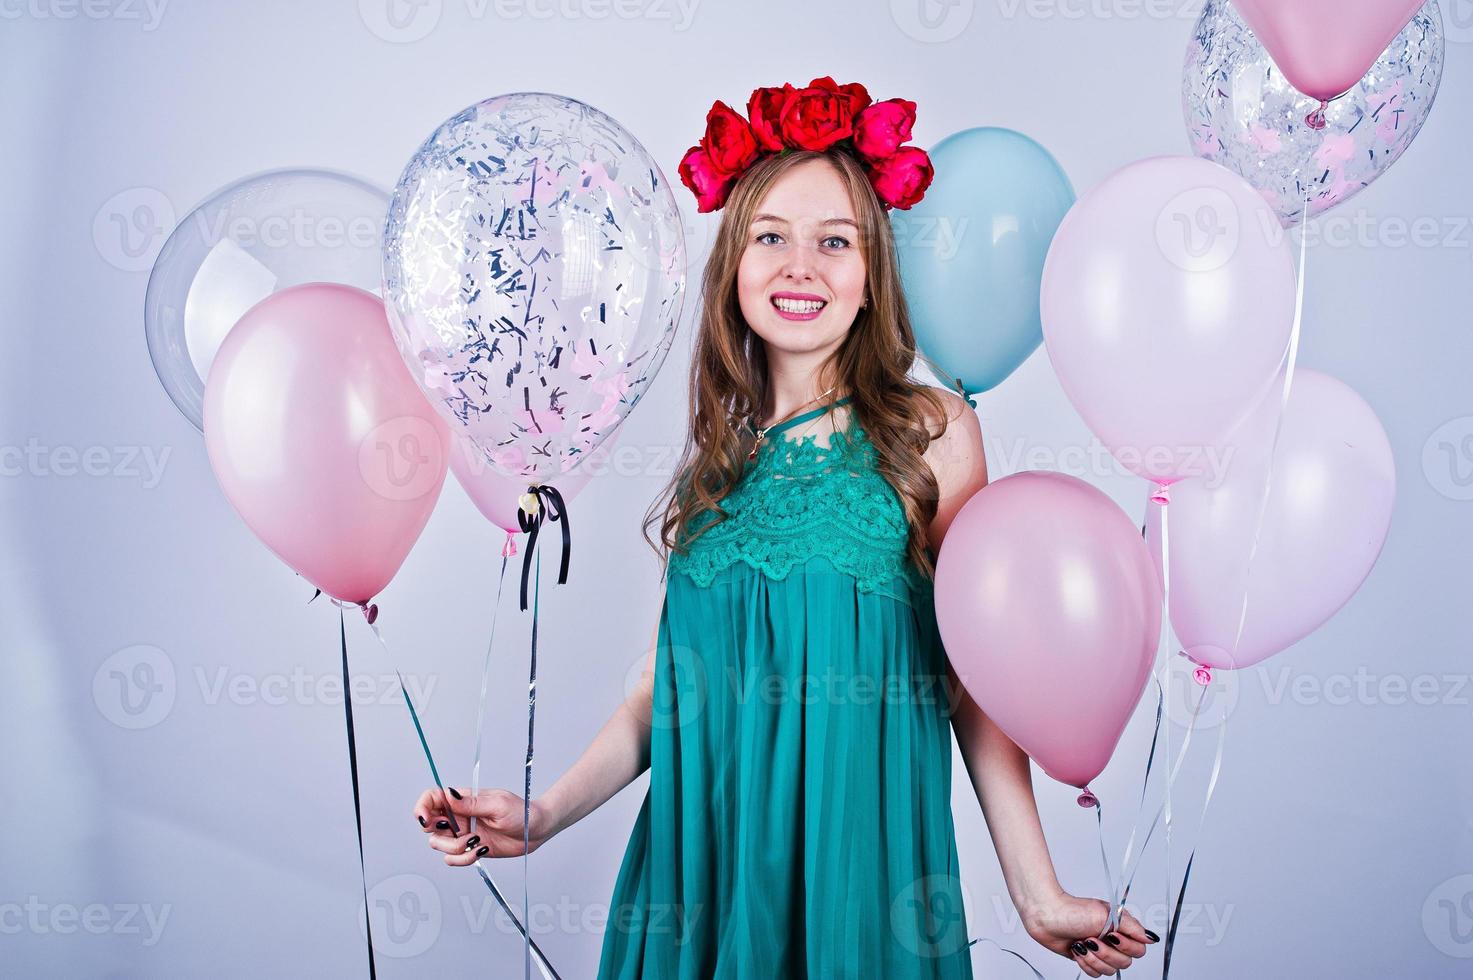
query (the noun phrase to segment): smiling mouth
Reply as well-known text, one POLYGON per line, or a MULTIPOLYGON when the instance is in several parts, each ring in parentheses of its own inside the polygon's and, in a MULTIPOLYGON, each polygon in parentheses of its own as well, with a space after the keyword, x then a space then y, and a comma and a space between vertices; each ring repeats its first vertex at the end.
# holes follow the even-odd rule
POLYGON ((820 300, 797 300, 775 297, 770 300, 772 304, 780 313, 792 315, 805 316, 817 315, 828 303, 820 300))

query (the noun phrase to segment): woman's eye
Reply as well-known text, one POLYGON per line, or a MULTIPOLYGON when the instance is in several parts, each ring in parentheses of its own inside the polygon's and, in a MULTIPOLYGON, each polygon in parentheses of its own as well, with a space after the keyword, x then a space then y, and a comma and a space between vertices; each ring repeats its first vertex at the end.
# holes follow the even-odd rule
POLYGON ((763 240, 769 237, 776 238, 780 238, 780 236, 773 232, 767 232, 759 233, 756 238, 757 243, 768 244, 763 240))
POLYGON ((843 248, 848 247, 849 243, 843 236, 833 235, 827 237, 823 240, 826 247, 835 248, 843 248), (836 245, 831 245, 827 243, 839 243, 836 245))

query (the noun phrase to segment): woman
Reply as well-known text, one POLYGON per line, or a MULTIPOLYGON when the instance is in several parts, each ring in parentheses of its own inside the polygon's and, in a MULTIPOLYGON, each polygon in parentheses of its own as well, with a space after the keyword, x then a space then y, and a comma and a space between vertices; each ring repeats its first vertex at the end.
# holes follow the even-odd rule
MULTIPOLYGON (((530 806, 533 849, 585 816, 649 768, 651 784, 625 852, 605 932, 599 978, 971 978, 950 802, 953 727, 1022 923, 1033 938, 1093 976, 1116 974, 1157 939, 1128 914, 1107 934, 1108 904, 1065 894, 1057 881, 1040 825, 1026 755, 981 712, 948 667, 936 628, 930 577, 950 520, 987 479, 978 419, 961 398, 908 380, 916 353, 885 208, 913 204, 930 178, 891 180, 910 122, 866 140, 864 89, 819 79, 805 89, 758 89, 748 123, 719 103, 680 171, 705 210, 728 206, 707 264, 691 380, 691 437, 676 476, 646 518, 646 531, 658 516, 667 565, 665 599, 643 680, 572 768, 530 806), (848 133, 822 149, 802 149, 823 113, 793 103, 814 92, 848 133), (738 120, 748 128, 756 153, 730 134, 738 120)), ((486 790, 474 799, 424 793, 415 815, 448 865, 523 853, 522 799, 507 790, 486 790), (476 835, 451 836, 446 805, 481 821, 476 835)))

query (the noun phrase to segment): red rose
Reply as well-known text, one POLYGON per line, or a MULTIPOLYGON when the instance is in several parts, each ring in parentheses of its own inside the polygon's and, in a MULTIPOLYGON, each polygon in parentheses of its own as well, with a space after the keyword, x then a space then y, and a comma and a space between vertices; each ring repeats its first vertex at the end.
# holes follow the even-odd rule
POLYGON ((799 149, 824 150, 852 135, 854 117, 871 103, 870 97, 862 85, 856 82, 839 87, 828 75, 813 80, 808 87, 795 92, 785 101, 781 113, 781 125, 783 140, 786 145, 799 149))
POLYGON ((890 158, 865 166, 872 186, 881 200, 891 207, 906 210, 921 200, 933 177, 933 167, 925 151, 913 146, 902 146, 890 158))
POLYGON ((765 87, 754 90, 747 105, 748 116, 753 134, 761 150, 773 152, 780 151, 783 147, 780 129, 781 112, 789 96, 796 91, 791 84, 786 83, 781 87, 765 87))
POLYGON ((699 145, 689 149, 678 166, 678 173, 683 183, 697 198, 699 213, 708 213, 722 207, 736 179, 734 175, 722 173, 716 168, 705 149, 699 145))
POLYGON ((835 83, 831 77, 824 76, 813 80, 809 84, 809 88, 823 88, 843 96, 848 100, 851 112, 855 117, 864 109, 871 104, 871 98, 862 83, 850 83, 842 86, 835 83))
POLYGON ((854 144, 861 156, 868 161, 875 162, 886 159, 895 153, 901 145, 911 139, 913 124, 915 120, 916 104, 910 101, 896 98, 870 105, 859 114, 854 123, 854 144))
POLYGON ((756 160, 758 153, 756 138, 746 120, 723 102, 717 100, 708 112, 706 132, 699 145, 706 151, 712 165, 723 174, 738 174, 756 160))

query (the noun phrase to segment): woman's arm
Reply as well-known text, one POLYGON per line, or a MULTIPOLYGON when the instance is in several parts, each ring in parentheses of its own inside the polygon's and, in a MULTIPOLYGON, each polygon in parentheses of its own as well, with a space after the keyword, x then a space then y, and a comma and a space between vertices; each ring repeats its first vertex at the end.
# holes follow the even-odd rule
MULTIPOLYGON (((1119 929, 1105 937, 1104 945, 1094 939, 1108 922, 1109 905, 1101 900, 1074 898, 1060 887, 1044 836, 1033 791, 1029 756, 983 712, 965 689, 948 660, 948 684, 957 704, 951 720, 961 753, 992 838, 1009 893, 1025 928, 1036 941, 1060 955, 1073 958, 1089 976, 1109 975, 1130 965, 1131 958, 1142 955, 1146 944, 1155 940, 1128 912, 1123 914, 1119 929)), ((962 398, 945 392, 949 422, 945 433, 931 443, 926 455, 939 484, 938 512, 928 528, 928 541, 933 554, 939 555, 945 534, 962 506, 989 482, 978 416, 962 398)))
MULTIPOLYGON (((639 682, 619 706, 574 765, 529 806, 528 850, 535 849, 603 804, 648 768, 655 657, 664 602, 663 589, 654 634, 639 682)), ((425 791, 415 805, 415 815, 432 848, 444 852, 446 864, 465 867, 483 857, 516 856, 523 852, 523 804, 521 795, 505 789, 485 789, 473 798, 450 786, 449 798, 437 789, 425 791), (473 834, 467 821, 458 821, 454 828, 446 817, 450 811, 460 818, 474 816, 481 821, 473 834)))
POLYGON ((665 597, 663 589, 644 669, 636 686, 616 710, 575 764, 562 775, 539 799, 549 819, 548 838, 570 826, 596 809, 649 768, 655 661, 665 597))

